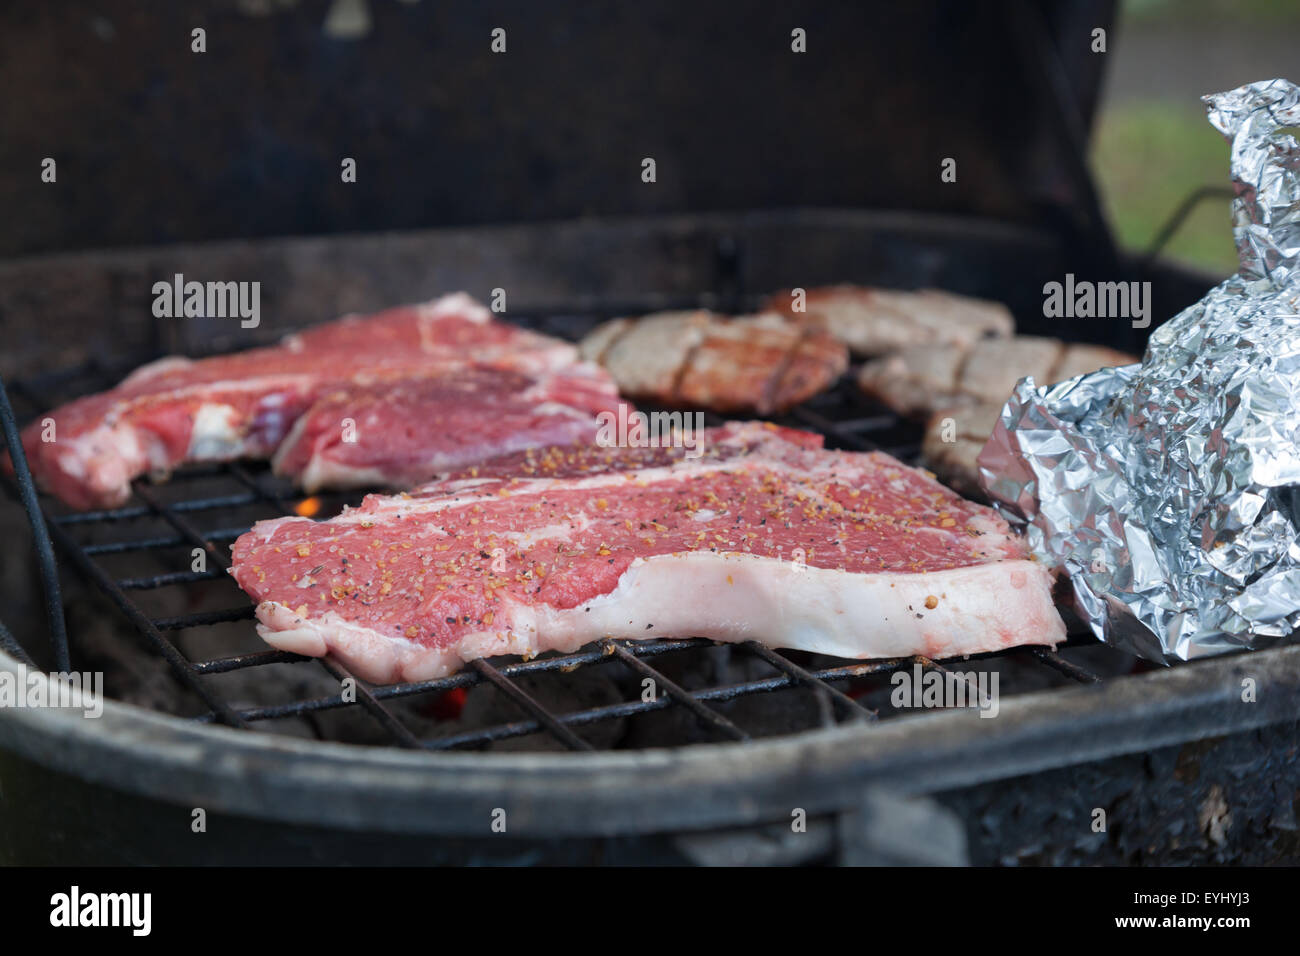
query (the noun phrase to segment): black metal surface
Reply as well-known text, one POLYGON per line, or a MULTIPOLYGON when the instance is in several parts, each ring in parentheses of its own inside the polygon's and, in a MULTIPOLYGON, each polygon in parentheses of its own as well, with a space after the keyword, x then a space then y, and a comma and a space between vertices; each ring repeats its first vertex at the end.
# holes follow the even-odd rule
MULTIPOLYGON (((1129 321, 1053 320, 1043 316, 1043 285, 1072 273, 1079 279, 1115 280, 1116 274, 1085 275, 1085 261, 1065 247, 1057 230, 1019 228, 995 221, 856 209, 783 209, 687 216, 580 220, 388 234, 184 244, 127 251, 55 255, 0 262, 0 369, 21 399, 21 380, 40 374, 43 384, 55 387, 119 380, 136 367, 141 355, 168 353, 195 356, 265 344, 293 330, 350 312, 371 312, 402 302, 422 301, 458 288, 486 300, 498 287, 509 292, 509 316, 609 309, 634 314, 702 303, 729 309, 738 298, 777 289, 849 282, 903 289, 933 287, 1004 302, 1015 315, 1018 331, 1141 351, 1149 330, 1134 330, 1129 321), (175 275, 259 277, 264 320, 254 330, 220 317, 168 319, 152 315, 152 283, 175 275)), ((1158 262, 1125 263, 1124 276, 1151 282, 1151 315, 1157 322, 1195 302, 1223 276, 1198 274, 1158 262)))
MULTIPOLYGON (((24 708, 5 711, 0 722, 0 754, 10 753, 85 781, 172 803, 171 821, 188 820, 187 806, 294 824, 323 825, 355 830, 485 837, 494 807, 509 810, 511 835, 551 841, 558 836, 637 834, 759 825, 789 819, 793 806, 814 814, 839 813, 860 801, 864 787, 880 783, 907 794, 934 793, 1127 755, 1141 755, 1228 734, 1239 740, 1272 725, 1295 723, 1295 702, 1300 694, 1300 646, 1290 646, 1109 680, 1100 685, 1059 688, 1009 697, 993 722, 959 710, 760 739, 742 746, 724 743, 640 752, 601 752, 586 754, 428 753, 381 747, 357 747, 211 727, 109 702, 97 722, 24 708), (1258 689, 1258 700, 1243 701, 1242 681, 1249 677, 1258 689)), ((1003 805, 1013 812, 1018 798, 1012 792, 1003 805)), ((0 814, 0 839, 10 820, 0 814)))
MULTIPOLYGON (((1076 90, 1077 75, 1072 77, 1052 33, 1050 21, 1040 6, 1027 0, 1006 4, 1007 32, 1015 41, 1020 60, 1031 83, 1044 91, 1048 105, 1040 117, 1052 135, 1069 194, 1075 197, 1075 203, 1059 210, 1065 226, 1076 235, 1076 246, 1090 261, 1088 268, 1117 269, 1118 255, 1100 198, 1087 164, 1088 122, 1079 103, 1090 92, 1076 90)), ((1072 46, 1079 47, 1082 33, 1092 34, 1089 28, 1076 34, 1072 46)), ((1109 23, 1093 23, 1092 27, 1109 27, 1109 23)))
MULTIPOLYGON (((345 43, 319 32, 320 3, 251 18, 216 0, 200 5, 213 49, 195 57, 182 42, 193 24, 108 3, 79 34, 63 7, 1 14, 0 44, 21 75, 49 75, 51 58, 80 64, 65 83, 18 104, 2 154, 44 156, 52 128, 61 144, 58 189, 13 189, 9 252, 191 239, 576 217, 560 225, 166 247, 0 262, 0 370, 63 369, 14 387, 30 413, 117 381, 143 349, 192 353, 237 347, 295 326, 453 288, 510 288, 512 307, 556 308, 581 290, 608 310, 647 311, 711 288, 710 306, 737 310, 751 291, 845 280, 911 287, 930 285, 1007 300, 1024 330, 1138 348, 1146 335, 1115 328, 1044 328, 1039 289, 1068 270, 1082 275, 1110 242, 1082 158, 1103 61, 1085 46, 1091 27, 1112 25, 1113 2, 1032 3, 1011 14, 927 3, 882 8, 768 3, 741 25, 729 3, 653 4, 571 18, 513 1, 493 13, 436 5, 375 5, 371 40, 345 43), (148 316, 151 282, 171 273, 261 279, 272 324, 248 334, 222 322, 159 323, 148 316), (832 208, 849 205, 996 216, 1003 224, 952 222, 832 208), (512 54, 491 58, 483 36, 503 12, 512 54), (360 185, 339 188, 339 144, 360 158, 360 185), (699 210, 822 207, 818 212, 700 216, 699 210), (939 184, 935 157, 960 155, 959 184, 939 184), (679 223, 607 222, 600 217, 685 212, 679 223), (787 53, 789 24, 808 27, 811 56, 787 53), (650 187, 636 176, 642 155, 660 158, 660 182, 650 187), (254 112, 210 110, 216 86, 228 102, 255 103, 254 112), (608 102, 641 104, 613 117, 608 102)), ((1012 668, 1002 720, 951 711, 907 718, 867 697, 899 668, 954 669, 965 664, 914 659, 849 663, 776 652, 752 642, 725 649, 687 637, 598 645, 538 660, 480 662, 443 680, 369 688, 335 664, 245 644, 184 652, 191 636, 252 631, 252 608, 231 585, 226 600, 157 612, 157 599, 198 597, 225 584, 226 546, 254 520, 291 511, 297 496, 255 467, 188 467, 167 486, 139 485, 138 504, 56 518, 54 543, 188 692, 187 722, 112 706, 102 723, 15 711, 0 722, 0 772, 10 810, 0 816, 0 860, 124 862, 616 862, 679 861, 681 845, 663 832, 779 821, 797 804, 822 813, 826 829, 881 781, 916 792, 980 785, 948 799, 977 820, 976 862, 1112 858, 1079 837, 1095 792, 1156 807, 1104 845, 1130 859, 1163 841, 1189 861, 1211 781, 1222 779, 1239 819, 1266 819, 1258 775, 1295 787, 1295 724, 1278 731, 1300 692, 1296 647, 1115 679, 1126 663, 1102 648, 1018 649, 976 663, 1012 668), (427 739, 406 726, 400 704, 494 686, 519 715, 427 739), (615 667, 656 685, 652 698, 555 708, 535 688, 567 683, 572 673, 615 667), (245 731, 284 719, 350 714, 394 745, 361 749, 245 731), (713 742, 659 753, 588 753, 608 725, 678 714, 691 729, 666 743, 713 742), (338 690, 239 704, 217 685, 224 674, 258 679, 277 669, 325 674, 338 690), (767 667, 763 674, 693 683, 679 678, 673 664, 723 653, 767 667), (764 740, 742 708, 791 712, 766 695, 814 699, 815 718, 764 740), (1239 731, 1190 787, 1183 741, 1239 731), (454 752, 531 739, 558 742, 562 757, 454 752), (192 806, 208 806, 218 841, 186 842, 192 806), (486 809, 506 805, 517 837, 483 837, 486 809), (1241 741, 1272 734, 1265 759, 1243 763, 1241 741), (1236 687, 1245 674, 1259 679, 1261 705, 1242 706, 1236 687), (175 555, 200 547, 210 568, 178 571, 175 555), (114 574, 119 559, 162 564, 114 574)), ((843 387, 788 416, 838 446, 916 455, 917 433, 843 387)), ((1198 297, 1209 283, 1177 274, 1156 285, 1154 315, 1165 317, 1198 297)), ((1263 863, 1279 844, 1250 828, 1231 836, 1263 863)), ((31 667, 27 651, 0 625, 0 649, 31 667)), ((1296 853, 1294 812, 1280 823, 1296 853)), ((550 330, 573 335, 589 314, 550 330)))
POLYGON ((0 622, 0 649, 26 666, 34 666, 34 662, 28 653, 18 642, 1 620, 0 622))
POLYGON ((69 651, 60 584, 52 546, 25 455, 22 451, 17 422, 3 380, 0 378, 0 423, 7 448, 13 451, 12 458, 20 499, 27 515, 33 538, 38 567, 45 595, 45 603, 56 670, 69 671, 69 651))
MULTIPOLYGON (((0 181, 0 203, 8 212, 0 255, 222 238, 391 230, 457 224, 802 205, 926 209, 1033 222, 1045 206, 1068 206, 1079 200, 1053 171, 1066 161, 1048 124, 1061 102, 1008 43, 1007 5, 924 0, 897 3, 773 0, 664 0, 609 4, 546 4, 520 0, 368 3, 370 26, 361 37, 341 38, 324 28, 328 2, 260 3, 207 0, 145 5, 129 0, 45 0, 41 3, 0 5, 0 58, 8 85, 27 94, 0 103, 0 167, 14 172, 0 181), (41 158, 57 159, 58 184, 40 184, 41 158), (959 158, 958 183, 938 179, 943 157, 959 158), (644 156, 658 160, 656 183, 640 179, 644 156), (357 160, 356 182, 341 182, 342 158, 357 160), (507 31, 507 52, 492 52, 492 30, 507 31), (206 29, 206 52, 190 49, 195 27, 206 29), (794 29, 806 31, 807 53, 791 50, 794 29)), ((1068 73, 1070 110, 1086 117, 1096 100, 1104 58, 1087 50, 1090 29, 1113 25, 1114 0, 1035 0, 1032 8, 1068 73)), ((274 279, 251 259, 245 278, 274 279)))
MULTIPOLYGON (((845 663, 810 658, 806 664, 753 642, 735 645, 733 651, 765 663, 771 674, 738 681, 712 679, 689 689, 650 661, 660 656, 703 655, 714 643, 677 634, 651 641, 605 641, 571 654, 546 656, 532 661, 476 662, 462 672, 441 679, 370 688, 335 663, 268 649, 189 659, 169 635, 252 619, 252 609, 233 588, 229 606, 180 615, 153 615, 141 606, 147 593, 224 581, 230 562, 226 545, 250 525, 235 520, 252 509, 258 518, 294 514, 295 491, 264 472, 239 463, 184 468, 166 485, 136 482, 137 503, 100 511, 49 515, 53 539, 72 564, 112 601, 203 707, 191 720, 246 728, 258 723, 339 710, 362 712, 398 747, 437 750, 475 748, 535 734, 547 735, 571 751, 592 750, 591 729, 610 722, 678 707, 691 715, 702 737, 690 732, 677 742, 750 740, 753 733, 722 710, 741 699, 782 691, 813 696, 817 723, 786 728, 786 732, 878 719, 878 712, 854 699, 892 672, 919 664, 926 670, 944 670, 944 664, 921 658, 845 663), (417 738, 390 705, 403 698, 433 699, 448 691, 471 688, 486 682, 496 687, 519 710, 520 718, 426 739, 417 738), (520 679, 563 681, 572 670, 621 663, 636 680, 650 680, 657 691, 649 697, 555 712, 519 683, 520 679), (337 693, 244 706, 232 705, 205 677, 283 664, 323 667, 339 685, 337 693), (125 555, 143 557, 189 547, 203 550, 208 567, 115 577, 102 562, 125 555), (160 521, 175 534, 132 534, 133 525, 160 521), (203 494, 187 495, 188 486, 202 486, 203 494)), ((778 421, 822 432, 831 446, 859 450, 881 449, 906 460, 917 455, 917 429, 870 404, 848 380, 778 421)), ((1051 651, 1022 649, 1004 655, 1056 675, 1066 683, 1096 683, 1100 675, 1051 651)), ((572 336, 604 315, 549 314, 527 323, 544 331, 572 336)), ((51 393, 46 381, 25 381, 21 389, 37 414, 68 395, 51 393)), ((94 369, 71 387, 80 391, 113 384, 94 369)))
POLYGON ((937 799, 967 821, 974 865, 1293 865, 1300 859, 1300 724, 1286 721, 1248 734, 1217 735, 1210 738, 940 794, 937 799))
MULTIPOLYGON (((183 848, 164 835, 202 805, 233 832, 247 828, 239 817, 293 823, 285 829, 254 825, 269 859, 297 861, 328 856, 362 862, 391 858, 477 860, 610 859, 620 846, 633 859, 718 859, 743 848, 798 806, 818 815, 840 840, 865 787, 884 783, 910 793, 935 793, 966 812, 976 862, 1110 859, 1159 847, 1181 859, 1287 859, 1295 850, 1285 796, 1233 784, 1234 762, 1256 735, 1292 721, 1300 685, 1300 648, 1282 648, 1151 671, 1088 639, 1055 650, 1027 647, 966 662, 917 659, 851 662, 773 651, 751 643, 723 648, 684 635, 616 646, 600 642, 569 655, 485 663, 435 682, 367 688, 335 665, 250 645, 252 608, 224 574, 226 546, 255 520, 291 512, 301 497, 257 465, 188 466, 163 485, 141 484, 138 500, 116 509, 65 515, 49 500, 54 540, 70 564, 108 597, 187 690, 192 705, 177 719, 111 703, 103 721, 61 721, 19 709, 0 722, 0 748, 30 778, 54 771, 67 793, 95 786, 95 805, 119 807, 113 830, 160 837, 128 846, 87 833, 108 820, 88 817, 85 828, 31 801, 0 833, 0 855, 49 860, 48 851, 22 842, 25 831, 59 829, 79 859, 217 859, 211 850, 183 848), (890 675, 917 664, 928 670, 1000 669, 1005 676, 999 720, 952 710, 903 716, 880 693, 890 675), (495 688, 516 711, 432 737, 407 726, 410 704, 453 692, 495 688), (1106 791, 1143 810, 1103 839, 1069 830, 1088 810, 1089 794, 1071 791, 1067 811, 1023 828, 1026 806, 1050 808, 1088 762, 1106 791), (545 692, 605 667, 650 679, 660 692, 642 700, 622 681, 623 699, 556 706, 545 692), (333 689, 236 702, 213 682, 239 674, 257 683, 283 669, 324 674, 333 689), (282 719, 348 718, 393 746, 339 747, 329 733, 309 742, 274 731, 282 719), (1161 748, 1181 748, 1171 781, 1166 757, 1154 769, 1162 797, 1197 800, 1193 825, 1208 813, 1211 829, 1188 833, 1189 813, 1162 814, 1141 781, 1161 748), (1228 734, 1221 758, 1190 788, 1184 778, 1197 741, 1228 734), (508 809, 516 842, 483 843, 484 820, 495 807, 508 809), (720 653, 767 670, 723 679, 701 665, 720 653), (631 728, 676 715, 674 736, 635 740, 631 728), (527 746, 533 740, 572 751, 561 755, 462 752, 527 746), (737 843, 658 836, 720 827, 736 835, 737 843), (1248 828, 1216 843, 1225 803, 1248 828), (1258 703, 1243 703, 1241 685, 1247 677, 1258 686, 1258 703), (190 548, 201 548, 209 569, 188 568, 190 548), (181 652, 195 635, 205 636, 202 654, 181 652), (320 826, 365 831, 352 841, 320 826), (630 731, 611 741, 608 730, 622 721, 630 731), (811 699, 798 721, 790 701, 811 699), (698 679, 678 677, 684 660, 698 679), (114 791, 150 798, 131 802, 114 791)), ((917 429, 874 407, 848 381, 780 420, 822 432, 833 447, 886 449, 906 460, 917 453, 917 429)), ((30 415, 115 382, 127 369, 93 364, 13 384, 13 393, 30 415)), ((533 326, 572 337, 615 308, 543 313, 533 326)), ((724 290, 737 309, 755 304, 745 291, 773 286, 763 280, 733 283, 724 290)), ((833 853, 834 841, 818 839, 790 848, 801 861, 833 853)), ((0 645, 23 663, 22 648, 0 633, 0 645)), ((736 263, 745 274, 760 243, 736 263)), ((1288 754, 1284 728, 1276 759, 1288 754)), ((334 495, 323 515, 347 500, 334 495)))

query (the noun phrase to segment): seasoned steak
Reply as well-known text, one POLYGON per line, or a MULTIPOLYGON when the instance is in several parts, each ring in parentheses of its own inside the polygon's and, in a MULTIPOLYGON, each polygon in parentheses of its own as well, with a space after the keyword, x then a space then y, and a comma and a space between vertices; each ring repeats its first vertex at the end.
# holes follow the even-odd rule
POLYGON ((534 450, 501 458, 401 495, 374 495, 329 521, 289 518, 261 522, 235 542, 232 574, 258 604, 259 633, 277 648, 317 656, 331 654, 374 683, 444 676, 477 657, 572 650, 594 639, 698 636, 726 641, 747 640, 853 658, 922 654, 941 657, 1061 641, 1065 631, 1051 601, 1049 576, 993 511, 960 498, 924 474, 880 453, 861 454, 823 450, 820 436, 749 422, 708 430, 697 458, 678 448, 608 448, 590 445, 534 450))

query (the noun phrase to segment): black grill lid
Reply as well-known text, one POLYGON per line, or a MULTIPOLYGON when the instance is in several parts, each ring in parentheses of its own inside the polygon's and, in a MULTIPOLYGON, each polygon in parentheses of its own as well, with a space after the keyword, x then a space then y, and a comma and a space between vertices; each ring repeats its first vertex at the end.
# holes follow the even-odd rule
POLYGON ((1050 226, 1097 248, 1108 244, 1084 164, 1085 141, 1106 56, 1091 52, 1092 29, 1112 27, 1114 0, 980 4, 910 0, 904 3, 678 0, 610 5, 540 4, 527 0, 410 4, 370 2, 371 29, 362 39, 344 40, 326 35, 322 4, 274 5, 269 16, 249 16, 227 0, 164 6, 143 16, 129 0, 105 0, 89 27, 58 3, 0 11, 0 57, 8 87, 25 91, 0 106, 0 166, 34 172, 0 180, 0 203, 8 212, 0 254, 173 241, 657 213, 809 206, 940 211, 1050 226), (49 155, 60 163, 57 189, 37 185, 39 159, 49 155), (344 156, 357 160, 357 183, 339 181, 344 156), (957 159, 957 183, 941 182, 940 162, 957 159), (206 28, 206 53, 191 52, 191 29, 206 28), (506 29, 506 53, 490 50, 493 28, 506 29), (807 53, 793 53, 791 32, 806 30, 807 53), (656 159, 656 183, 641 181, 645 157, 656 159))

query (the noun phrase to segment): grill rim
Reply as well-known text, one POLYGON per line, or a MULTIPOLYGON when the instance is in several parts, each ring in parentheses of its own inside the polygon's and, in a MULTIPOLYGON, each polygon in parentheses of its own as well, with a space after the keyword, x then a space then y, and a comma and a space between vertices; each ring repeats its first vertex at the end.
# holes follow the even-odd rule
MULTIPOLYGON (((991 729, 974 712, 944 711, 868 724, 849 724, 745 742, 587 753, 427 752, 309 740, 198 723, 108 699, 102 716, 93 722, 72 711, 13 708, 0 715, 0 745, 49 768, 133 793, 185 805, 300 824, 452 836, 489 836, 493 809, 506 809, 510 836, 625 835, 755 824, 787 818, 795 806, 814 814, 846 811, 869 783, 883 783, 903 793, 933 793, 1262 727, 1295 719, 1293 701, 1300 696, 1300 644, 1217 658, 1149 673, 1111 678, 1102 684, 1031 691, 1004 699, 991 729), (1248 675, 1257 681, 1257 703, 1242 703, 1239 682, 1248 675)), ((0 670, 21 673, 19 662, 0 649, 0 670)))

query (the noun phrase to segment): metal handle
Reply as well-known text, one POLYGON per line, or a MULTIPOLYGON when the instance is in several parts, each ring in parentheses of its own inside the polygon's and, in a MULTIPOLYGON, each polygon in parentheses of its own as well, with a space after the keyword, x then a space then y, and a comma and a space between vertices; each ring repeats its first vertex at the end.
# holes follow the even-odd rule
POLYGON ((0 421, 23 505, 26 511, 34 539, 38 566, 43 586, 56 670, 66 672, 71 671, 68 644, 59 577, 50 536, 38 500, 35 486, 20 438, 18 426, 1 377, 0 378, 0 421))

